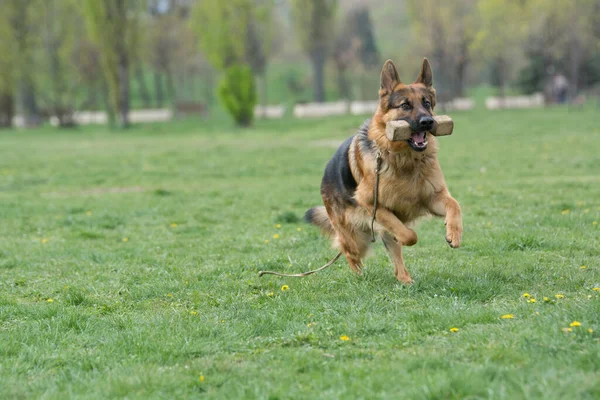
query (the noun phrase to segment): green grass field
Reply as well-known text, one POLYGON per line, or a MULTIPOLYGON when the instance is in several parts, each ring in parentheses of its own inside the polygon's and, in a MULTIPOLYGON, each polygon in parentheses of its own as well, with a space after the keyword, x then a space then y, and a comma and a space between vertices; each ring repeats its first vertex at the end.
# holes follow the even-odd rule
POLYGON ((552 108, 543 110, 455 113, 455 135, 441 139, 440 161, 450 190, 463 208, 465 232, 461 249, 453 250, 446 246, 442 219, 423 220, 417 227, 419 244, 405 250, 405 261, 416 283, 408 288, 398 283, 380 242, 367 260, 364 277, 353 276, 344 259, 322 273, 301 279, 256 276, 261 268, 295 273, 319 266, 336 253, 316 230, 300 221, 305 209, 320 203, 319 188, 322 169, 334 150, 331 143, 352 134, 364 118, 349 117, 320 120, 259 121, 250 131, 232 128, 230 122, 190 120, 161 125, 137 126, 126 132, 108 132, 99 127, 71 131, 0 131, 0 399, 128 398, 236 398, 545 399, 600 399, 600 204, 600 133, 597 109, 552 108))

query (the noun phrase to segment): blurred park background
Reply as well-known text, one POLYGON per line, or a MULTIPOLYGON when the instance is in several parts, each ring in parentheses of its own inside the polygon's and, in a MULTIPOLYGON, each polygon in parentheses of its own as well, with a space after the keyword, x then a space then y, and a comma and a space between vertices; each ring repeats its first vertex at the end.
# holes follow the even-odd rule
POLYGON ((600 399, 600 107, 600 0, 0 0, 0 126, 0 200, 0 399, 297 399, 600 399), (383 246, 375 245, 363 277, 353 276, 345 261, 303 280, 258 276, 258 271, 301 272, 322 265, 335 253, 316 229, 301 222, 305 210, 321 203, 319 188, 325 162, 376 108, 381 67, 386 59, 393 59, 403 80, 412 83, 425 56, 432 62, 439 113, 449 113, 457 124, 453 136, 440 139, 439 161, 450 189, 463 209, 465 232, 461 250, 452 250, 445 244, 443 220, 423 220, 418 227, 419 244, 402 250, 415 284, 409 287, 398 284, 383 246))
POLYGON ((250 125, 254 117, 310 116, 312 109, 294 109, 301 104, 328 102, 333 114, 354 110, 356 114, 372 112, 382 63, 389 57, 397 63, 402 79, 414 79, 422 57, 427 56, 432 63, 441 109, 467 109, 485 102, 487 108, 501 108, 504 96, 536 95, 514 99, 513 106, 527 107, 558 102, 581 104, 597 98, 600 85, 600 0, 460 0, 449 2, 423 0, 0 0, 0 126, 34 127, 49 121, 62 128, 92 121, 126 128, 138 109, 138 121, 151 121, 192 114, 221 117, 227 112, 238 125, 250 125), (352 105, 350 101, 370 103, 352 105))

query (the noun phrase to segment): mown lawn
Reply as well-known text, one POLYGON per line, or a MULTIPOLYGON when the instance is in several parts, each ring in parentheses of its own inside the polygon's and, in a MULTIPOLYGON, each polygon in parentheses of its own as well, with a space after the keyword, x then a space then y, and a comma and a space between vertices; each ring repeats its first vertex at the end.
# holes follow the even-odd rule
POLYGON ((330 146, 353 132, 363 119, 354 117, 307 121, 258 122, 253 130, 236 130, 227 122, 188 121, 137 127, 123 133, 94 128, 59 132, 47 129, 32 132, 0 131, 0 399, 126 398, 255 398, 566 399, 600 399, 600 137, 598 108, 582 109, 551 108, 547 110, 455 113, 455 135, 441 139, 440 161, 453 196, 462 204, 465 230, 462 248, 453 251, 445 244, 443 220, 424 220, 417 228, 420 243, 405 251, 405 261, 416 283, 409 288, 397 283, 381 243, 375 247, 363 277, 353 275, 344 260, 320 274, 297 280, 256 275, 261 268, 295 273, 319 266, 336 253, 316 230, 300 221, 305 209, 320 203, 319 188, 323 167, 335 149, 330 146))

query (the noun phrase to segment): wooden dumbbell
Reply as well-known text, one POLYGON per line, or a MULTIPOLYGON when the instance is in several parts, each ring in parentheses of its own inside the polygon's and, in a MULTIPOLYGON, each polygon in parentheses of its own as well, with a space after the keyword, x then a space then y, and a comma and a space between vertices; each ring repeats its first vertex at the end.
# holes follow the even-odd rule
MULTIPOLYGON (((391 121, 386 124, 386 136, 391 141, 398 141, 410 139, 413 132, 408 122, 403 120, 399 120, 397 121, 391 121)), ((429 132, 435 136, 444 136, 452 134, 454 125, 453 120, 448 115, 439 115, 434 117, 434 126, 429 132)))

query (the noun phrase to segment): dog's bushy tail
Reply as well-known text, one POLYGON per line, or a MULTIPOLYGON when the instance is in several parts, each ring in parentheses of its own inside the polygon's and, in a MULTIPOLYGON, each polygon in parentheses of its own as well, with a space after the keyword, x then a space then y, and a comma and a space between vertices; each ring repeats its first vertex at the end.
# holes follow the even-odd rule
POLYGON ((306 212, 304 217, 305 221, 314 225, 320 228, 322 233, 327 236, 333 236, 335 232, 332 225, 324 206, 317 206, 310 209, 306 212))

